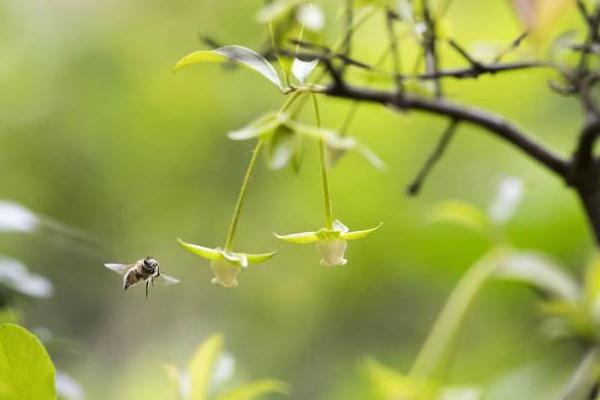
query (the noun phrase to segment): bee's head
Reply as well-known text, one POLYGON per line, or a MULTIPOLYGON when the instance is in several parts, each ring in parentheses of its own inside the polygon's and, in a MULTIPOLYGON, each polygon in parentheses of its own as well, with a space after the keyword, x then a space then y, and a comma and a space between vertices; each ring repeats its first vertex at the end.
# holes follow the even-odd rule
POLYGON ((154 273, 158 270, 159 266, 159 264, 157 260, 153 258, 149 257, 146 257, 143 262, 143 268, 149 273, 154 273))

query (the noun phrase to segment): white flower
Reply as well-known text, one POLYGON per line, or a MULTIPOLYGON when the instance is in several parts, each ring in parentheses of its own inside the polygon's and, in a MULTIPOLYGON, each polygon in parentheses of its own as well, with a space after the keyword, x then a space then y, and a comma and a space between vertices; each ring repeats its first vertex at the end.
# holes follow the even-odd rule
POLYGON ((214 276, 211 283, 222 286, 226 288, 234 288, 238 286, 238 282, 237 278, 242 268, 246 268, 250 264, 256 264, 264 262, 275 256, 276 252, 254 254, 226 251, 219 247, 215 248, 210 248, 198 245, 187 243, 181 240, 178 240, 182 247, 188 251, 211 261, 210 266, 214 276))
POLYGON ((317 250, 321 256, 321 266, 342 266, 347 264, 347 260, 344 258, 348 240, 353 240, 362 238, 381 227, 381 223, 375 227, 366 230, 356 231, 350 231, 340 220, 335 220, 333 224, 333 229, 322 228, 318 231, 311 232, 307 232, 285 235, 274 235, 279 239, 289 242, 289 243, 302 244, 316 243, 317 250))

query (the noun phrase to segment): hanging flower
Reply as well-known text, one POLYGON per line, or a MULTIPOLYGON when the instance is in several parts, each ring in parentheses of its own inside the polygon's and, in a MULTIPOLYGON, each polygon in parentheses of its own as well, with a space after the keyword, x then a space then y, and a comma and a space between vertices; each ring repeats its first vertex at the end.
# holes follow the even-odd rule
POLYGON ((276 251, 268 253, 253 254, 228 251, 219 247, 213 248, 187 243, 179 239, 177 239, 184 249, 203 258, 210 260, 210 266, 215 276, 210 283, 228 288, 234 288, 238 286, 238 275, 242 268, 247 268, 249 264, 258 264, 267 261, 275 255, 276 251))
POLYGON ((274 234, 279 239, 290 243, 299 244, 305 244, 316 243, 317 250, 321 256, 321 265, 329 267, 332 266, 341 266, 346 265, 347 261, 344 257, 347 246, 347 241, 363 238, 381 227, 382 223, 373 228, 357 231, 351 231, 340 220, 335 220, 332 225, 332 229, 325 228, 312 232, 305 232, 286 235, 282 235, 274 234))

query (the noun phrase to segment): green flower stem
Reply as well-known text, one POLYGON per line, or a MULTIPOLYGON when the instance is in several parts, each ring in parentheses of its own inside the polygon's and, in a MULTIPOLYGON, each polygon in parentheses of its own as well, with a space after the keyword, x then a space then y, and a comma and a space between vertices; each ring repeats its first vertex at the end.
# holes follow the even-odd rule
POLYGON ((475 298, 483 286, 497 269, 497 260, 505 250, 503 247, 496 247, 485 254, 465 273, 453 290, 432 328, 411 369, 410 376, 415 378, 434 379, 441 379, 447 370, 449 360, 455 350, 457 338, 475 298))
MULTIPOLYGON (((324 138, 319 138, 319 150, 321 169, 321 173, 323 189, 324 202, 326 225, 327 229, 333 230, 333 213, 332 204, 329 187, 328 169, 326 159, 325 143, 324 138)), ((321 122, 320 113, 317 100, 316 95, 312 93, 311 97, 312 97, 315 114, 316 124, 319 129, 321 126, 321 122)))
POLYGON ((240 191, 237 202, 228 232, 224 248, 227 252, 233 250, 233 243, 238 224, 248 188, 256 163, 257 158, 263 143, 263 139, 259 138, 257 144, 253 150, 251 158, 248 166, 245 175, 240 191))

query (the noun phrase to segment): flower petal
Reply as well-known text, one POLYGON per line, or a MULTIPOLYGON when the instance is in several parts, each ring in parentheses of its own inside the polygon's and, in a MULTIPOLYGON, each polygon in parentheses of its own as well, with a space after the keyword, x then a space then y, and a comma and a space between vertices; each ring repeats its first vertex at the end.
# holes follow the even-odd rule
POLYGON ((178 238, 178 241, 183 248, 191 253, 198 255, 206 259, 211 260, 216 260, 222 257, 220 248, 210 248, 198 245, 187 243, 178 238))
POLYGON ((247 259, 250 264, 256 264, 268 261, 270 259, 277 253, 277 251, 273 251, 273 252, 266 253, 250 254, 245 254, 245 255, 247 259))
POLYGON ((322 258, 321 259, 320 264, 323 266, 342 266, 347 264, 347 261, 344 257, 347 246, 347 241, 338 239, 334 239, 332 240, 321 240, 317 242, 316 247, 322 258))
POLYGON ((319 239, 316 232, 303 232, 299 233, 284 235, 279 235, 276 233, 274 233, 274 236, 279 239, 290 243, 299 244, 308 244, 317 242, 319 239))
POLYGON ((362 238, 377 230, 381 227, 383 223, 379 223, 378 225, 372 228, 364 230, 356 231, 345 232, 340 235, 343 239, 349 240, 353 240, 362 238))
POLYGON ((226 288, 234 288, 238 286, 238 282, 237 277, 241 269, 239 265, 234 264, 230 262, 224 258, 218 258, 220 259, 213 260, 210 264, 214 277, 211 282, 213 284, 222 286, 226 288))

